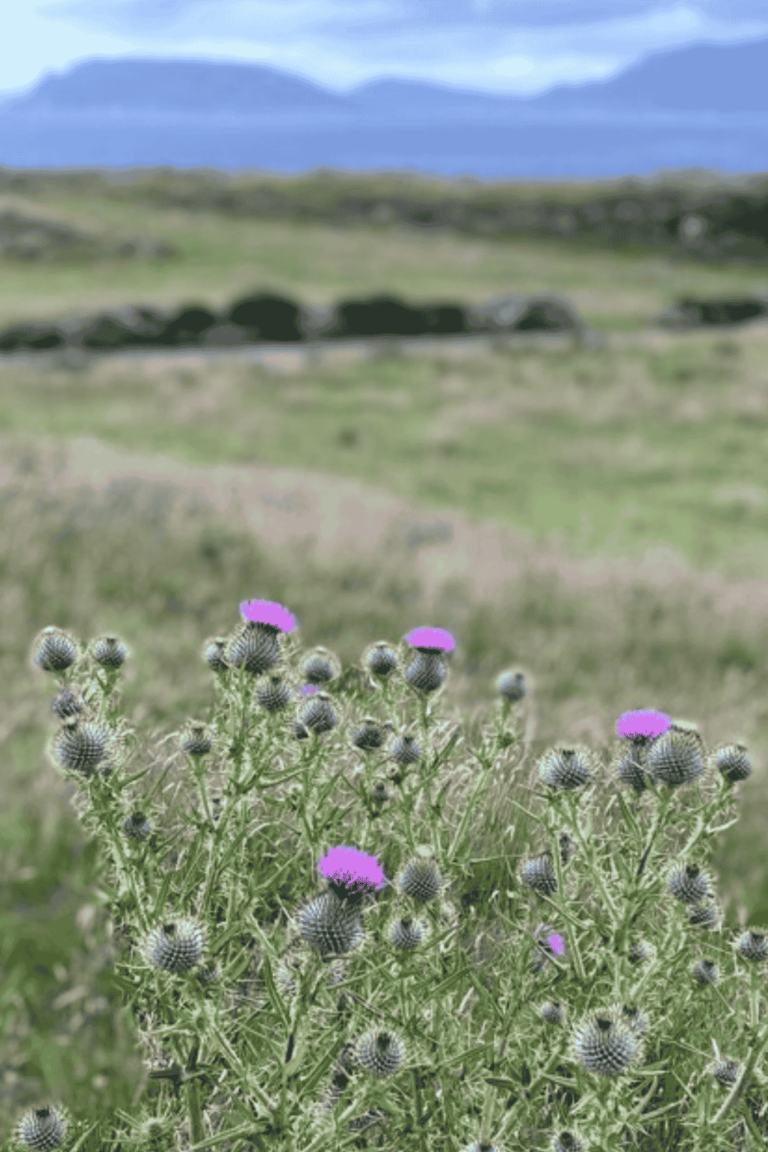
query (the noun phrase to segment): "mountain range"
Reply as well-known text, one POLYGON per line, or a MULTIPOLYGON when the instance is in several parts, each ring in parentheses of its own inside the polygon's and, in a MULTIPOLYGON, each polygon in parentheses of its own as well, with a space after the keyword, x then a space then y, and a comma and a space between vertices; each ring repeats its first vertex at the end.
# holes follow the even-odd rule
POLYGON ((768 170, 768 39, 733 45, 700 44, 656 54, 604 81, 556 87, 534 97, 494 94, 419 81, 386 78, 370 81, 347 92, 335 92, 303 77, 265 65, 174 59, 97 59, 82 61, 64 72, 48 74, 26 92, 0 100, 0 164, 19 167, 156 166, 243 168, 296 172, 320 165, 359 170, 410 168, 450 176, 468 174, 483 178, 641 175, 659 168, 703 167, 732 171, 768 170))

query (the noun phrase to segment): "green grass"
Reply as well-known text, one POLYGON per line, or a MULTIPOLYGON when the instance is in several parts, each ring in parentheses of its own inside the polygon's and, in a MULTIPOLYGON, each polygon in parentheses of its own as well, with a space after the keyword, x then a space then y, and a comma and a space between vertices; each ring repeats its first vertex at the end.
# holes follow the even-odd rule
MULTIPOLYGON (((529 669, 535 684, 530 762, 555 740, 575 732, 590 744, 627 708, 650 705, 699 722, 709 744, 746 736, 758 765, 743 787, 742 819, 722 836, 715 866, 730 924, 745 907, 751 925, 768 919, 768 883, 765 876, 768 610, 750 600, 722 619, 694 577, 674 576, 658 590, 639 575, 596 593, 575 577, 567 556, 639 555, 649 543, 666 542, 694 563, 728 575, 767 578, 765 463, 768 434, 764 341, 758 333, 736 335, 667 337, 653 345, 563 352, 539 349, 481 353, 457 366, 437 356, 315 367, 279 381, 264 370, 217 365, 182 376, 172 368, 156 376, 114 360, 80 374, 3 365, 0 395, 3 464, 13 469, 11 491, 0 491, 0 667, 3 677, 1 854, 5 884, 0 902, 0 1022, 2 1055, 0 1139, 6 1139, 18 1111, 52 1095, 87 1115, 108 1104, 128 1110, 143 1069, 130 1028, 118 1013, 120 998, 97 959, 105 938, 102 920, 88 920, 96 862, 58 777, 42 756, 52 690, 26 663, 32 638, 47 623, 73 628, 85 641, 104 628, 117 630, 134 649, 124 691, 124 714, 141 727, 165 732, 185 716, 205 716, 212 700, 211 677, 199 656, 204 637, 230 629, 240 600, 254 595, 279 600, 301 615, 304 645, 325 644, 348 666, 374 638, 396 639, 419 622, 449 627, 459 640, 448 702, 465 716, 492 706, 492 676, 513 663, 529 669), (524 576, 492 605, 477 605, 466 588, 450 585, 434 604, 425 603, 409 559, 371 556, 369 565, 343 557, 327 567, 264 550, 236 526, 168 498, 157 486, 123 485, 104 502, 57 492, 37 448, 42 438, 78 435, 198 464, 255 463, 318 469, 375 484, 432 509, 447 508, 534 533, 524 576), (535 546, 559 541, 563 562, 543 574, 535 546), (339 438, 346 427, 358 431, 357 441, 344 447, 339 438)), ((0 303, 4 319, 137 298, 226 300, 262 278, 315 302, 383 286, 414 294, 482 298, 501 288, 565 288, 588 318, 651 315, 674 283, 723 288, 748 273, 712 269, 652 271, 661 261, 591 256, 588 262, 548 247, 341 230, 136 210, 147 230, 180 243, 188 255, 176 268, 4 269, 0 303)), ((477 829, 477 859, 497 854, 499 832, 515 813, 499 779, 477 829)), ((491 890, 509 885, 509 872, 481 865, 462 893, 486 913, 491 890)), ((88 209, 128 230, 135 225, 127 207, 93 202, 88 209)), ((516 863, 528 830, 519 827, 510 851, 516 863)))

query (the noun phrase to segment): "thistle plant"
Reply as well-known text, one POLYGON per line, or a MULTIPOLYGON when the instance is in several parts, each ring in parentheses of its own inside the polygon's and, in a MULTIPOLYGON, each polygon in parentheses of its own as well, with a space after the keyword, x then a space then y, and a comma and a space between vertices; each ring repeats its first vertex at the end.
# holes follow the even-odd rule
MULTIPOLYGON (((333 652, 301 649, 297 618, 280 603, 250 599, 231 633, 206 639, 200 655, 211 672, 214 700, 209 717, 144 743, 120 714, 119 680, 131 650, 119 636, 104 636, 86 646, 60 627, 45 628, 32 643, 31 665, 57 681, 47 753, 53 768, 78 786, 77 814, 100 848, 98 896, 109 916, 116 982, 133 1014, 155 1096, 139 1091, 134 1115, 121 1112, 94 1138, 102 1149, 257 1149, 310 1152, 376 1145, 406 1152, 510 1152, 528 1147, 570 1152, 627 1148, 712 1152, 765 1145, 768 1029, 762 986, 768 951, 768 928, 726 931, 709 862, 715 835, 734 822, 739 785, 753 770, 747 746, 739 740, 708 751, 696 726, 654 709, 629 710, 616 721, 617 746, 604 757, 580 744, 561 743, 543 752, 527 787, 522 774, 528 750, 511 715, 528 694, 523 673, 507 669, 496 678, 496 710, 474 747, 441 708, 456 642, 444 628, 417 627, 398 644, 378 640, 346 672, 333 652), (535 834, 517 866, 507 909, 495 917, 503 940, 492 973, 483 977, 465 941, 458 903, 491 774, 503 773, 509 802, 535 834)), ((77 1150, 94 1131, 90 1117, 72 1117, 62 1102, 42 1101, 18 1120, 14 1142, 21 1148, 77 1150)))

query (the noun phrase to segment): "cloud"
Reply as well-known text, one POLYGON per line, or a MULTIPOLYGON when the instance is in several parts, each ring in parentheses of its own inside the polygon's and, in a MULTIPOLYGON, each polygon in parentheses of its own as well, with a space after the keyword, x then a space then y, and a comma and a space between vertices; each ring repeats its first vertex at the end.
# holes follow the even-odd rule
POLYGON ((191 56, 259 62, 298 73, 336 91, 347 91, 366 81, 384 76, 427 80, 456 87, 498 92, 533 93, 554 85, 603 79, 653 53, 695 42, 730 42, 768 37, 768 14, 763 0, 691 0, 679 3, 645 0, 49 0, 35 10, 55 22, 123 38, 127 55, 191 56))

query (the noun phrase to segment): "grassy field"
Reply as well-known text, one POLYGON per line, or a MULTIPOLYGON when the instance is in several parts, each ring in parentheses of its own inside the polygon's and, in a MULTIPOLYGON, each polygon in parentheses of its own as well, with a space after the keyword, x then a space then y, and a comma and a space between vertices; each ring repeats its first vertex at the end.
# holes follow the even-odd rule
MULTIPOLYGON (((227 366, 153 373, 115 358, 80 372, 0 365, 4 484, 0 491, 3 712, 0 923, 1 1139, 7 1139, 17 1110, 54 1095, 84 1116, 109 1106, 129 1109, 143 1065, 99 952, 106 938, 91 897, 95 860, 58 777, 42 756, 52 688, 26 664, 32 637, 48 623, 73 628, 84 641, 106 627, 121 633, 135 651, 125 686, 125 712, 134 723, 167 732, 185 715, 208 716, 211 677, 198 655, 204 638, 233 626, 239 600, 256 596, 279 600, 301 615, 304 645, 326 644, 348 665, 376 638, 396 639, 421 622, 449 627, 459 640, 448 704, 463 711, 492 707, 492 676, 514 663, 529 670, 535 684, 530 762, 553 741, 575 734, 590 745, 629 707, 654 706, 699 723, 709 745, 745 736, 757 765, 743 789, 742 820, 722 836, 714 865, 729 924, 768 921, 766 858, 768 715, 764 694, 768 665, 768 486, 768 381, 765 333, 756 329, 590 349, 481 352, 457 366, 438 356, 308 368, 288 379, 258 368, 227 366), (158 487, 122 486, 105 502, 55 491, 39 443, 78 435, 205 466, 226 463, 303 467, 358 478, 432 509, 456 509, 502 527, 523 527, 541 546, 557 544, 562 560, 545 574, 532 547, 524 577, 489 606, 472 602, 471 588, 450 588, 433 604, 424 603, 408 560, 380 555, 321 569, 262 548, 237 525, 175 501, 158 487), (576 575, 574 560, 594 555, 638 557, 660 542, 741 590, 727 613, 694 575, 670 576, 658 586, 638 575, 595 593, 576 575)), ((162 304, 193 298, 221 305, 251 286, 267 284, 315 304, 384 287, 407 295, 479 300, 502 290, 553 290, 567 295, 591 324, 608 329, 644 328, 677 291, 732 291, 754 281, 754 271, 674 265, 653 257, 577 256, 555 246, 490 242, 396 232, 188 216, 75 199, 54 205, 63 218, 150 232, 179 244, 184 256, 176 263, 60 269, 1 267, 0 322, 142 300, 162 304)), ((480 908, 529 847, 521 829, 511 841, 509 865, 477 869, 473 899, 480 908)), ((498 848, 484 818, 477 826, 478 859, 498 848)), ((500 780, 486 813, 513 813, 500 780)))

